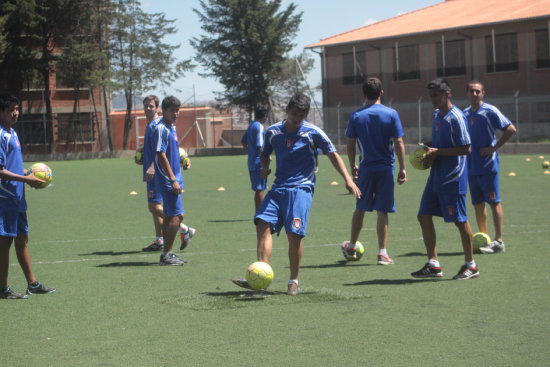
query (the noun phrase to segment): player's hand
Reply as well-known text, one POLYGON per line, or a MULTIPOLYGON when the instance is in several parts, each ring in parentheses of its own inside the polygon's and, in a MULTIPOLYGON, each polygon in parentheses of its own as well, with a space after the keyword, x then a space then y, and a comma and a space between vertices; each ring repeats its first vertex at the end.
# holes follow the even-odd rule
POLYGON ((189 158, 187 162, 183 167, 182 166, 183 170, 188 170, 191 166, 191 161, 189 158))
POLYGON ((30 171, 30 173, 29 174, 27 170, 27 174, 25 182, 30 186, 34 188, 39 188, 45 181, 35 177, 34 172, 30 171))
POLYGON ((422 160, 427 168, 427 166, 429 166, 433 165, 434 162, 437 158, 439 154, 439 152, 438 148, 434 148, 426 146, 428 150, 427 151, 425 156, 422 160))
POLYGON ((351 178, 347 178, 345 182, 346 188, 349 192, 349 193, 353 195, 357 198, 360 198, 361 196, 361 192, 359 188, 356 185, 351 178))
POLYGON ((262 168, 261 172, 260 173, 260 177, 263 179, 267 179, 267 178, 271 172, 271 169, 267 168, 267 169, 262 168))
POLYGON ((405 169, 401 169, 398 174, 397 178, 397 182, 398 184, 402 184, 408 180, 405 169))
POLYGON ((178 182, 176 181, 172 183, 172 191, 175 195, 179 195, 181 192, 181 188, 178 182))
POLYGON ((145 173, 144 177, 145 181, 149 181, 153 180, 155 171, 154 168, 154 166, 151 166, 145 173))
POLYGON ((491 146, 489 146, 480 149, 480 156, 484 157, 492 155, 496 150, 495 147, 491 146))
POLYGON ((359 170, 359 167, 356 165, 355 164, 352 168, 352 176, 354 181, 357 182, 359 170))

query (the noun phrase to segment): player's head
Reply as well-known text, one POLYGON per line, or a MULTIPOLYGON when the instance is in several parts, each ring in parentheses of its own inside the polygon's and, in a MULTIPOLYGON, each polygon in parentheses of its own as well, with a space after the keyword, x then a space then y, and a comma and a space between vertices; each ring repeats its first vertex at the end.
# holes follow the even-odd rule
POLYGON ((378 78, 374 77, 370 77, 365 80, 365 81, 362 86, 363 93, 365 97, 369 100, 376 100, 381 96, 382 90, 382 84, 380 80, 378 78))
POLYGON ((287 112, 292 109, 296 109, 305 114, 306 117, 309 112, 311 99, 309 97, 302 93, 298 92, 293 95, 290 100, 287 106, 287 112))
POLYGON ((444 106, 448 105, 450 99, 451 93, 451 89, 450 85, 446 79, 438 78, 428 83, 427 87, 432 104, 436 108, 440 109, 444 106))
POLYGON ((259 120, 257 121, 264 119, 268 114, 270 109, 269 104, 265 103, 258 103, 255 108, 254 111, 254 116, 255 120, 259 120))
POLYGON ((485 95, 484 84, 477 80, 471 80, 467 85, 467 90, 471 105, 479 105, 481 102, 485 95))
POLYGON ((169 96, 164 98, 161 105, 163 113, 163 120, 168 123, 175 123, 178 116, 179 110, 181 103, 177 97, 173 96, 169 96))
POLYGON ((10 127, 16 123, 19 115, 19 108, 20 102, 18 98, 10 94, 6 93, 0 93, 0 123, 6 127, 10 127))
POLYGON ((143 100, 144 113, 149 121, 155 118, 156 117, 159 105, 160 102, 158 97, 154 95, 147 95, 143 100))

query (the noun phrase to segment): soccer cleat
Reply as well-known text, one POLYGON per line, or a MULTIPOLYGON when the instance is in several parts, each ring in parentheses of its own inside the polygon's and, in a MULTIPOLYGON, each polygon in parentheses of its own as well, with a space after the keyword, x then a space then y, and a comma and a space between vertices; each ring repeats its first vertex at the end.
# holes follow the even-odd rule
POLYGON ((177 255, 172 252, 169 253, 160 255, 160 265, 166 265, 179 266, 184 265, 187 261, 183 259, 180 259, 177 255))
POLYGON ((249 285, 248 281, 246 279, 240 278, 235 278, 237 279, 232 279, 232 282, 236 285, 243 288, 255 291, 265 291, 265 289, 256 289, 249 285))
POLYGON ((27 295, 36 294, 47 294, 55 292, 57 290, 54 288, 49 288, 45 286, 41 283, 37 281, 37 285, 28 284, 28 286, 26 292, 27 295))
POLYGON ((300 294, 300 290, 297 283, 291 282, 292 283, 288 284, 287 295, 295 296, 300 294))
POLYGON ((484 254, 504 253, 505 251, 505 246, 504 242, 495 240, 493 240, 493 241, 486 245, 479 248, 480 252, 484 254))
POLYGON ((477 267, 473 268, 468 267, 467 265, 463 265, 457 274, 453 278, 453 279, 458 280, 466 280, 472 278, 478 277, 479 276, 479 272, 477 267))
POLYGON ((180 250, 184 250, 188 245, 191 239, 194 235, 196 231, 196 229, 189 227, 188 226, 188 231, 184 233, 181 233, 180 231, 180 235, 181 241, 180 250))
POLYGON ((142 248, 142 251, 146 252, 150 252, 161 251, 163 248, 163 244, 160 244, 156 242, 153 242, 148 246, 144 248, 142 248))
POLYGON ((17 292, 11 288, 8 284, 4 289, 0 291, 0 299, 26 299, 29 297, 26 295, 24 295, 17 292))
POLYGON ((377 264, 380 265, 387 265, 394 264, 394 261, 387 255, 378 254, 378 259, 377 264))
POLYGON ((355 260, 359 259, 357 257, 356 248, 350 246, 350 242, 348 241, 346 241, 341 247, 342 252, 345 259, 350 260, 355 260))
POLYGON ((443 277, 443 275, 441 267, 433 267, 428 263, 426 263, 423 268, 415 272, 411 273, 411 276, 417 278, 443 277))

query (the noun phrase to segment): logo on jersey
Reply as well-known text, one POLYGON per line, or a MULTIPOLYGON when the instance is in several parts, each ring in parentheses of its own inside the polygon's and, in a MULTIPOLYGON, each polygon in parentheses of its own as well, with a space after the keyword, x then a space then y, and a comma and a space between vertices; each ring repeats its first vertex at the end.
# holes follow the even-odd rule
POLYGON ((287 149, 291 149, 294 143, 294 141, 292 139, 288 138, 286 140, 286 145, 287 149))
POLYGON ((293 221, 293 227, 296 229, 300 229, 301 227, 301 219, 299 218, 294 218, 293 221))

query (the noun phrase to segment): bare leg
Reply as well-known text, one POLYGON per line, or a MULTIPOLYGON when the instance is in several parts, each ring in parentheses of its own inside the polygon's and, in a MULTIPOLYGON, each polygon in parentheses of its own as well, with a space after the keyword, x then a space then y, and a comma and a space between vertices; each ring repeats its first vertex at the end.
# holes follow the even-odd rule
POLYGON ((0 288, 5 288, 8 284, 9 261, 9 257, 10 249, 13 239, 12 237, 0 236, 0 288))
POLYGON ((265 194, 266 193, 262 190, 256 190, 254 195, 255 209, 257 211, 261 204, 264 198, 265 194))
POLYGON ((156 237, 163 237, 163 219, 164 217, 162 204, 158 203, 148 203, 148 208, 152 215, 153 220, 154 224, 156 237))
POLYGON ((23 272, 28 283, 32 283, 36 281, 36 279, 33 273, 31 265, 30 257, 27 244, 28 244, 28 235, 18 235, 15 239, 14 244, 15 242, 15 247, 17 258, 23 272))
POLYGON ((351 232, 350 242, 352 243, 356 243, 359 237, 359 235, 363 225, 364 216, 364 212, 362 210, 356 209, 355 210, 352 217, 351 232))
POLYGON ((428 215, 419 214, 417 217, 420 224, 425 245, 427 252, 428 259, 433 260, 438 260, 436 245, 436 234, 432 216, 428 215))
POLYGON ((288 233, 287 236, 289 244, 289 251, 288 251, 290 267, 290 279, 298 279, 298 275, 300 267, 301 260, 303 248, 302 247, 302 239, 303 237, 294 233, 288 233))
POLYGON ((488 234, 487 221, 487 213, 485 203, 481 203, 479 204, 475 204, 474 206, 476 219, 478 227, 479 232, 483 233, 488 234))
POLYGON ((173 243, 180 227, 180 225, 183 220, 183 214, 176 216, 165 216, 163 222, 164 244, 164 252, 171 252, 173 248, 173 243))
POLYGON ((470 225, 468 221, 464 222, 455 222, 455 224, 459 230, 464 253, 465 261, 470 262, 474 260, 473 253, 473 246, 472 231, 470 225))
POLYGON ((495 232, 495 236, 494 238, 499 241, 502 241, 502 237, 503 217, 503 211, 502 206, 499 202, 495 204, 491 204, 491 207, 494 225, 495 232))
POLYGON ((388 233, 388 227, 389 221, 388 214, 380 211, 377 211, 377 229, 378 243, 379 249, 386 249, 388 233))
POLYGON ((262 262, 269 263, 272 250, 272 238, 270 224, 262 220, 259 220, 256 226, 257 234, 257 259, 262 262))

